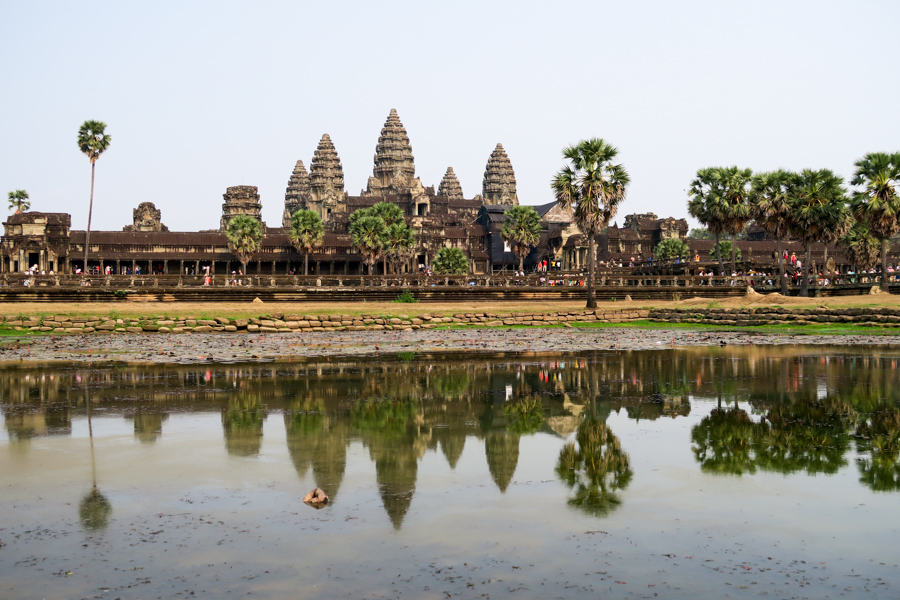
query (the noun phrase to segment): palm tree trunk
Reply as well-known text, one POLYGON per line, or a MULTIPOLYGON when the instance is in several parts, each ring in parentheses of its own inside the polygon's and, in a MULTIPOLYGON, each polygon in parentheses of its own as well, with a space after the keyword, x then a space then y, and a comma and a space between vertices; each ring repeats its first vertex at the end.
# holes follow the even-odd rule
POLYGON ((781 293, 784 297, 788 295, 788 289, 787 280, 785 276, 785 263, 782 251, 782 242, 779 238, 777 241, 777 250, 779 269, 779 276, 781 293))
POLYGON ((520 255, 519 260, 519 272, 522 272, 524 268, 523 265, 524 261, 524 257, 520 255))
POLYGON ((887 245, 887 238, 881 240, 881 289, 886 292, 889 290, 889 286, 887 274, 887 261, 886 257, 887 245))
POLYGON ((308 275, 308 252, 304 254, 304 276, 308 275))
POLYGON ((723 263, 722 261, 720 243, 719 245, 720 239, 718 231, 715 235, 715 240, 716 240, 715 244, 717 260, 719 268, 719 272, 718 275, 722 275, 724 271, 723 263))
POLYGON ((387 277, 388 273, 387 261, 387 257, 386 253, 383 257, 383 273, 384 277, 387 277))
POLYGON ((593 231, 590 232, 589 239, 589 249, 588 264, 589 262, 588 279, 587 301, 586 308, 589 309, 597 309, 597 304, 594 286, 595 260, 595 256, 596 252, 595 247, 596 243, 593 231))
POLYGON ((732 234, 731 263, 732 261, 732 273, 737 273, 736 264, 736 234, 732 234))
POLYGON ((807 242, 806 247, 805 261, 800 271, 801 281, 800 297, 809 297, 809 279, 806 272, 810 269, 811 253, 811 244, 807 242))
POLYGON ((82 274, 84 277, 88 271, 88 259, 90 236, 91 226, 92 208, 94 188, 95 170, 95 161, 92 160, 91 164, 92 168, 91 185, 89 209, 85 239, 84 254, 84 262, 82 274))

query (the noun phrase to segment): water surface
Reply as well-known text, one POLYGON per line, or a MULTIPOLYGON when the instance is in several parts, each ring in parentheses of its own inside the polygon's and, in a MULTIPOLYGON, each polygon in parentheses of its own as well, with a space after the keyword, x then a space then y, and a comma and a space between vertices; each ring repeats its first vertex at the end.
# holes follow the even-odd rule
POLYGON ((152 367, 69 367, 5 369, 0 380, 4 427, 0 433, 0 597, 284 597, 421 598, 472 597, 757 597, 897 597, 900 584, 896 546, 900 485, 897 350, 786 346, 588 353, 565 358, 467 356, 467 362, 420 360, 413 353, 377 360, 314 360, 307 363, 152 367), (301 503, 303 495, 319 485, 333 501, 320 510, 301 503))

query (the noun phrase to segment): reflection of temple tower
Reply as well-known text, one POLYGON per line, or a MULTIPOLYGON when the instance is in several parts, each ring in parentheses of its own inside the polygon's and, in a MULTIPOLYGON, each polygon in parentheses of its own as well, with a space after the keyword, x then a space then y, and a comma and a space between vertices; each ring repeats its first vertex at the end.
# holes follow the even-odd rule
POLYGON ((405 442, 391 447, 386 445, 379 450, 375 458, 376 464, 376 476, 379 487, 379 492, 388 515, 395 529, 399 530, 411 504, 417 478, 418 461, 409 443, 405 442))
POLYGON ((302 160, 298 160, 293 171, 288 184, 285 195, 285 205, 282 222, 282 226, 286 228, 290 227, 291 216, 299 209, 307 206, 309 194, 309 175, 306 170, 302 160))
POLYGON ((266 416, 265 410, 261 405, 259 398, 251 398, 244 396, 231 399, 227 408, 222 413, 222 420, 226 447, 228 454, 235 456, 257 456, 260 452, 263 435, 263 426, 266 416))
POLYGON ((324 406, 320 406, 314 411, 285 411, 284 417, 288 450, 299 477, 305 477, 311 465, 316 486, 323 489, 331 499, 335 500, 342 481, 346 466, 346 450, 349 437, 349 427, 345 419, 324 416, 324 406))
POLYGON ((325 133, 321 139, 312 159, 309 177, 309 199, 306 207, 302 206, 302 200, 299 206, 317 212, 324 221, 329 221, 333 211, 342 209, 345 203, 344 176, 341 162, 329 135, 325 133))
POLYGON ((485 437, 485 451, 489 469, 492 478, 501 492, 505 492, 513 478, 517 465, 519 454, 519 446, 520 436, 506 431, 491 431, 485 437))
POLYGON ((167 413, 155 411, 139 411, 130 416, 125 418, 133 418, 134 424, 134 431, 135 437, 143 443, 150 443, 155 442, 162 432, 162 424, 168 417, 167 413))
POLYGON ((488 160, 483 178, 483 203, 489 205, 519 205, 517 196, 515 175, 509 158, 502 145, 498 143, 488 160))

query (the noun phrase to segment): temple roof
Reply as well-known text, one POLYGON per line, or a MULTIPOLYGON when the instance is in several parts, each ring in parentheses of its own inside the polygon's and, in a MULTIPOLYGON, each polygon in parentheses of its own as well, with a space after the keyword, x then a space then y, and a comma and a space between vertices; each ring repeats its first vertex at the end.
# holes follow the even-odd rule
POLYGON ((331 189, 342 193, 344 189, 344 174, 340 160, 330 136, 326 133, 322 137, 314 154, 311 164, 309 175, 309 184, 310 190, 323 191, 331 189))
POLYGON ((438 195, 446 196, 453 200, 462 200, 464 196, 459 182, 454 172, 452 167, 448 167, 439 186, 438 195))
POLYGON ((375 155, 373 177, 369 179, 365 195, 387 195, 405 191, 414 185, 415 173, 414 159, 409 138, 404 126, 400 120, 396 109, 391 109, 377 142, 375 155))
POLYGON ((515 175, 509 158, 502 145, 498 143, 488 160, 483 179, 483 195, 485 204, 507 204, 518 205, 519 201, 517 196, 515 175))

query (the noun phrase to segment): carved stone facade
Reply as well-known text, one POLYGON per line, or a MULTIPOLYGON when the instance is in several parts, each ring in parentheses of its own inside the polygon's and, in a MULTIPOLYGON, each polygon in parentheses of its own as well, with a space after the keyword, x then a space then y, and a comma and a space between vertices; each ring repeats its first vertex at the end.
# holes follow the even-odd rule
MULTIPOLYGON (((225 201, 222 207, 222 215, 220 221, 220 231, 226 231, 229 223, 232 218, 239 215, 249 216, 262 222, 260 197, 256 186, 234 186, 228 188, 223 196, 225 201)), ((263 223, 263 229, 265 229, 265 223, 263 223)))
POLYGON ((123 231, 149 232, 168 231, 167 227, 161 223, 161 211, 155 207, 155 204, 151 202, 142 202, 138 207, 133 210, 133 224, 124 227, 123 231))
POLYGON ((2 256, 2 272, 23 272, 34 266, 40 271, 51 272, 65 269, 65 258, 69 252, 71 217, 66 213, 25 212, 10 215, 4 225, 4 235, 0 244, 0 256, 2 256))
POLYGON ((309 199, 310 179, 302 160, 298 160, 295 165, 294 169, 288 183, 285 195, 285 204, 282 222, 282 227, 289 228, 291 217, 298 209, 306 207, 309 199))
POLYGON ((362 191, 360 196, 379 196, 383 197, 408 193, 414 196, 419 196, 425 193, 424 187, 421 182, 415 175, 414 159, 408 135, 395 109, 391 109, 390 113, 381 132, 376 148, 373 176, 369 178, 366 190, 362 191))
POLYGON ((484 174, 482 195, 484 204, 495 205, 518 205, 519 201, 517 196, 515 175, 509 158, 502 145, 498 143, 488 160, 484 174))
POLYGON ((442 196, 446 196, 452 200, 460 200, 464 198, 461 186, 452 167, 448 167, 439 186, 438 195, 442 196))

